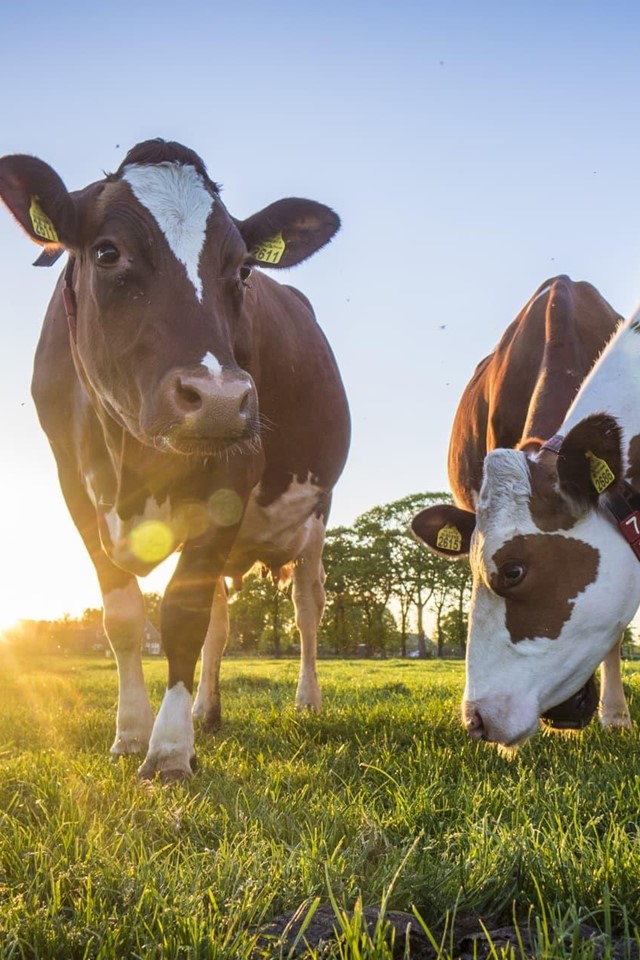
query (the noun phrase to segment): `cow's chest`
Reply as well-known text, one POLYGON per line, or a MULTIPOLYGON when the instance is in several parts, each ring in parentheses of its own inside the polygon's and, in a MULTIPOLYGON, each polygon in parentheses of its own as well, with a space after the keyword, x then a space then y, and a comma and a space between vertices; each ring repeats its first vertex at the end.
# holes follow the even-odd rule
POLYGON ((140 576, 146 575, 179 546, 178 530, 169 500, 160 503, 150 496, 145 502, 142 511, 124 519, 118 515, 116 509, 99 503, 96 505, 101 542, 104 550, 118 567, 140 576))
POLYGON ((239 533, 224 570, 230 576, 235 576, 243 573, 258 560, 273 568, 278 567, 296 558, 302 549, 308 536, 310 520, 315 514, 322 493, 321 488, 309 480, 301 482, 294 478, 286 491, 271 503, 265 506, 260 504, 260 485, 256 486, 251 493, 239 533))
MULTIPOLYGON (((231 576, 242 575, 258 560, 271 567, 278 567, 294 559, 303 547, 308 535, 308 521, 315 513, 322 490, 309 480, 302 482, 294 479, 284 493, 267 505, 260 504, 260 484, 252 490, 239 532, 225 565, 225 573, 231 576)), ((185 516, 184 503, 174 509, 169 498, 160 502, 151 496, 146 499, 141 510, 130 517, 122 518, 114 507, 94 495, 102 546, 115 564, 137 575, 145 575, 185 541, 185 516)), ((215 527, 215 518, 205 503, 190 503, 188 512, 191 535, 199 535, 215 527)))

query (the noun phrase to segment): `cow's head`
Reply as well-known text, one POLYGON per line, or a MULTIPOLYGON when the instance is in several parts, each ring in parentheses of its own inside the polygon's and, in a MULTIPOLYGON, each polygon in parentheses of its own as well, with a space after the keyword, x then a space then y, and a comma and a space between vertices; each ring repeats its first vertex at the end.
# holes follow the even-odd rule
POLYGON ((260 283, 248 281, 254 265, 279 268, 295 265, 327 243, 339 227, 339 218, 328 208, 313 201, 289 198, 275 203, 243 222, 230 217, 199 156, 179 144, 155 140, 139 144, 131 150, 116 173, 78 192, 69 193, 55 170, 36 158, 18 155, 0 159, 0 195, 29 237, 45 248, 44 261, 65 249, 71 258, 63 290, 78 373, 92 395, 120 425, 142 442, 162 450, 208 455, 255 438, 259 430, 253 324, 261 296, 260 283))
POLYGON ((621 432, 613 418, 599 415, 582 420, 567 434, 557 452, 497 449, 487 455, 475 514, 447 505, 427 509, 413 518, 413 532, 433 550, 452 559, 469 554, 473 574, 463 718, 470 735, 515 747, 537 730, 539 717, 565 701, 568 711, 586 709, 579 693, 633 616, 640 596, 640 564, 609 513, 606 502, 624 478, 621 432))

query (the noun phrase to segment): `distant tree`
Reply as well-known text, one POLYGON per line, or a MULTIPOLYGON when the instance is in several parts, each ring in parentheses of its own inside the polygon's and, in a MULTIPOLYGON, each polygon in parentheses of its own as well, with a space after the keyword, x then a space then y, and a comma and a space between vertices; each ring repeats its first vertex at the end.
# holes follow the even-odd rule
POLYGON ((232 594, 229 604, 230 632, 230 649, 236 648, 245 652, 256 652, 261 644, 277 657, 281 654, 284 645, 293 642, 294 620, 293 605, 289 595, 290 588, 283 590, 275 585, 271 577, 258 575, 252 572, 244 578, 242 589, 232 594))
POLYGON ((143 594, 146 616, 150 623, 158 630, 160 629, 160 611, 162 600, 162 595, 156 592, 147 592, 143 594))
POLYGON ((341 527, 328 530, 324 555, 326 606, 320 633, 321 643, 339 655, 353 655, 364 648, 370 653, 385 654, 397 644, 397 627, 388 607, 391 587, 388 538, 375 522, 371 522, 367 514, 357 520, 353 527, 341 527))
POLYGON ((363 527, 378 531, 371 548, 386 544, 380 555, 384 565, 381 586, 380 595, 387 594, 387 605, 392 599, 399 610, 401 655, 406 656, 411 613, 415 613, 419 649, 422 656, 427 656, 425 624, 425 617, 428 606, 434 607, 437 619, 450 601, 450 592, 458 590, 458 576, 452 575, 449 562, 425 549, 415 541, 410 531, 411 519, 421 510, 433 504, 450 501, 450 497, 446 492, 413 494, 371 510, 358 519, 353 528, 357 531, 363 527))
POLYGON ((637 635, 634 631, 631 626, 627 626, 624 631, 621 649, 622 656, 626 659, 635 659, 638 655, 637 635))
POLYGON ((340 527, 327 530, 323 560, 326 576, 325 585, 326 601, 324 614, 319 633, 320 643, 330 649, 335 655, 346 656, 354 653, 359 639, 364 631, 364 619, 353 589, 353 572, 352 562, 356 544, 356 539, 352 530, 346 527, 340 527))

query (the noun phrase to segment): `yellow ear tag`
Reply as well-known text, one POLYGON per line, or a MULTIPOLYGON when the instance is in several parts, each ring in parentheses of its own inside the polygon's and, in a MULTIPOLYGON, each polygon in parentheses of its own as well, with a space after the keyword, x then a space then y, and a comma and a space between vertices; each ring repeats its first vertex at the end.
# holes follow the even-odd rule
POLYGON ((587 451, 585 455, 590 462, 590 473, 593 486, 597 493, 600 494, 615 480, 615 476, 607 463, 603 460, 595 456, 591 451, 587 451))
POLYGON ((263 241, 250 251, 251 255, 258 261, 271 264, 278 264, 283 256, 286 245, 281 233, 276 235, 263 241))
POLYGON ((42 210, 38 202, 38 197, 31 197, 31 204, 29 208, 29 214, 34 231, 37 236, 51 242, 59 242, 59 238, 51 221, 42 210))
POLYGON ((462 545, 462 536, 459 530, 453 525, 447 524, 438 531, 436 542, 436 546, 440 549, 446 550, 452 552, 460 552, 462 545))

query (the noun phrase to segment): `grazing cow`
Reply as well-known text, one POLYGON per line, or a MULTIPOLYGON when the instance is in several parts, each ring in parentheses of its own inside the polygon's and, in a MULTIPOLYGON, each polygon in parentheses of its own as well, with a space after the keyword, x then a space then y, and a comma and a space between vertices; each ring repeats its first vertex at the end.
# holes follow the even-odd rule
POLYGON ((328 207, 306 199, 282 199, 243 221, 230 217, 199 156, 177 143, 154 140, 133 147, 116 173, 71 194, 51 166, 22 154, 0 159, 0 195, 23 229, 45 250, 37 262, 50 263, 65 249, 70 257, 49 306, 35 360, 33 396, 55 456, 64 497, 95 566, 103 595, 105 628, 117 659, 119 679, 117 730, 111 752, 116 755, 148 750, 139 775, 167 780, 189 777, 194 756, 192 690, 197 659, 204 642, 202 671, 193 713, 210 729, 220 722, 219 670, 228 630, 225 577, 239 579, 258 560, 275 573, 292 566, 293 596, 302 648, 296 705, 320 710, 321 697, 316 675, 316 634, 324 603, 322 551, 332 489, 343 468, 349 444, 349 411, 335 359, 305 296, 251 269, 293 267, 325 245, 339 229, 339 217, 328 207), (161 607, 161 637, 168 660, 168 686, 155 722, 143 679, 140 648, 145 609, 137 581, 175 549, 181 554, 161 607))
POLYGON ((631 726, 620 675, 620 641, 622 630, 634 614, 640 595, 640 565, 620 534, 611 513, 626 519, 636 496, 629 484, 640 479, 640 414, 638 374, 632 371, 640 345, 635 319, 622 327, 585 382, 587 374, 622 320, 592 286, 559 276, 541 286, 506 332, 495 351, 479 365, 464 394, 455 419, 449 453, 450 480, 457 506, 443 505, 422 512, 413 521, 413 530, 430 548, 453 559, 470 552, 473 580, 463 717, 470 736, 514 747, 535 732, 541 715, 562 726, 582 726, 595 706, 595 688, 588 678, 602 660, 601 721, 606 726, 631 726))

